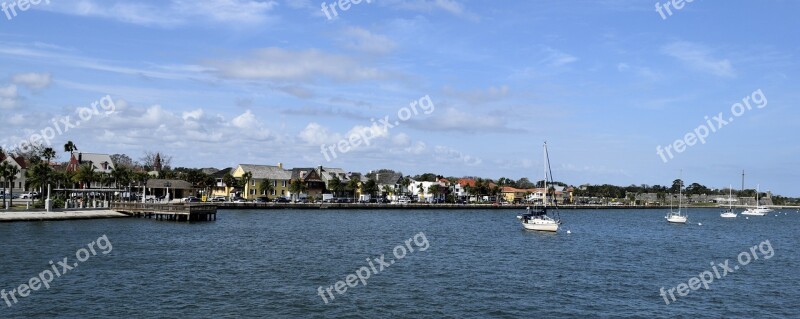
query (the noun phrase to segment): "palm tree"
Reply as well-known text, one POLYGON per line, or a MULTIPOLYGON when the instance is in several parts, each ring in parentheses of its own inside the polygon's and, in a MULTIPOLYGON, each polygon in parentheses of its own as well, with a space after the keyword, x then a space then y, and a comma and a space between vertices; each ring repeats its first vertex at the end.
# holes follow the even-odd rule
POLYGON ((78 150, 77 146, 71 141, 68 141, 64 146, 64 152, 70 152, 71 155, 74 151, 78 150))
POLYGON ((299 194, 307 190, 307 188, 305 184, 300 180, 296 179, 291 182, 290 187, 290 191, 292 194, 293 200, 299 199, 299 194))
POLYGON ((328 183, 328 189, 332 192, 334 197, 337 197, 337 192, 339 192, 342 186, 343 185, 341 181, 338 177, 334 176, 328 183))
MULTIPOLYGON (((40 194, 44 195, 39 198, 43 201, 45 197, 44 194, 50 181, 52 177, 52 171, 48 164, 39 160, 32 160, 31 163, 30 169, 26 171, 27 183, 31 188, 37 188, 40 190, 40 194)), ((49 197, 49 193, 45 195, 49 197)))
POLYGON ((401 184, 403 186, 402 193, 405 194, 408 192, 408 187, 411 183, 411 179, 407 176, 402 179, 401 184))
POLYGON ((15 166, 4 163, 8 166, 7 167, 5 174, 4 179, 9 185, 9 207, 13 206, 13 184, 16 178, 17 174, 19 174, 20 170, 15 166))
POLYGON ((357 179, 352 179, 348 182, 347 186, 347 190, 348 188, 352 193, 352 198, 355 199, 355 196, 356 192, 360 187, 360 181, 357 179))
POLYGON ((249 199, 250 191, 250 181, 252 180, 253 176, 252 172, 247 171, 249 172, 244 173, 241 178, 243 191, 245 191, 245 195, 244 197, 249 199))
POLYGON ((439 194, 441 191, 441 186, 437 184, 434 184, 429 187, 429 191, 432 195, 433 194, 434 199, 438 199, 439 195, 439 194))
POLYGON ((392 188, 388 185, 384 185, 382 189, 382 190, 384 194, 384 198, 386 198, 392 195, 392 188))
POLYGON ((421 201, 424 197, 424 193, 425 191, 423 183, 420 183, 418 186, 418 197, 419 197, 418 201, 422 202, 421 201))
POLYGON ((235 188, 236 183, 236 179, 229 173, 224 175, 222 179, 224 184, 225 184, 226 190, 225 190, 228 194, 229 197, 230 195, 230 191, 226 188, 235 188))
POLYGON ((88 164, 84 164, 79 167, 77 172, 73 177, 73 181, 77 183, 83 184, 83 189, 90 188, 92 183, 96 178, 93 165, 88 164))
POLYGON ((42 152, 42 157, 44 157, 49 165, 50 162, 57 156, 56 152, 53 148, 49 147, 47 148, 45 148, 42 152))
MULTIPOLYGON (((0 190, 1 190, 5 191, 7 184, 7 177, 9 174, 11 165, 5 162, 0 162, 0 179, 2 179, 2 183, 0 183, 0 190)), ((3 208, 7 207, 6 206, 6 200, 7 194, 3 193, 3 208)), ((1 149, 0 149, 1 152, 3 150, 1 149)))
POLYGON ((262 194, 268 198, 269 198, 269 194, 274 190, 274 187, 271 180, 267 178, 265 178, 265 179, 261 181, 259 185, 259 189, 262 194))

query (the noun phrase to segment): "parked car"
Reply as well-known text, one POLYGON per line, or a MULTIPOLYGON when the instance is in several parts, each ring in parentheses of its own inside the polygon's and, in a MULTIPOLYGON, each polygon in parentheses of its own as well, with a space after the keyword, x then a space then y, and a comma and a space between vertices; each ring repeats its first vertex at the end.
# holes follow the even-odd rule
POLYGON ((210 202, 225 202, 225 197, 223 196, 218 196, 211 198, 210 202))
POLYGON ((29 193, 25 193, 20 195, 19 198, 22 199, 34 199, 39 197, 39 194, 36 192, 31 192, 29 193))
POLYGON ((184 202, 188 203, 201 202, 199 198, 192 196, 191 196, 184 199, 184 202))
POLYGON ((259 197, 254 201, 257 203, 268 203, 269 201, 270 200, 266 197, 259 197))
POLYGON ((279 197, 274 200, 275 203, 288 203, 291 201, 288 199, 283 197, 279 197))

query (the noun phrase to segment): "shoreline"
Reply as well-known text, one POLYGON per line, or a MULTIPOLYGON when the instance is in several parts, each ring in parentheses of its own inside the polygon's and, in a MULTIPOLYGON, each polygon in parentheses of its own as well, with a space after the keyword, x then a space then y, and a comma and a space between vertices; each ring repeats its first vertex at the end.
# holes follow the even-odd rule
POLYGON ((101 209, 97 210, 85 210, 63 211, 53 211, 49 212, 45 211, 0 211, 0 223, 12 222, 41 221, 54 221, 71 220, 94 219, 120 218, 129 217, 129 216, 116 211, 105 209, 101 209))

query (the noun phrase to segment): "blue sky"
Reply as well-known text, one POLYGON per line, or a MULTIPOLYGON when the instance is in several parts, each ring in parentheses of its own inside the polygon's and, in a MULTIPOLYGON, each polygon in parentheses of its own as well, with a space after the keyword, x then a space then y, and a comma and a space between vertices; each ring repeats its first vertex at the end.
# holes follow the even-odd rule
POLYGON ((188 0, 140 1, 63 0, 37 4, 9 19, 0 11, 0 144, 8 148, 51 125, 51 119, 78 118, 76 111, 106 96, 113 98, 114 113, 101 112, 51 141, 56 146, 72 139, 83 152, 124 153, 138 159, 144 151, 161 151, 173 156, 173 166, 226 167, 241 163, 278 164, 293 167, 324 165, 357 172, 389 167, 410 174, 433 172, 448 175, 541 179, 542 141, 548 141, 555 178, 573 184, 669 184, 683 169, 683 179, 713 187, 740 186, 741 170, 747 171, 747 187, 800 197, 797 90, 799 39, 796 34, 800 1, 693 1, 663 20, 652 1, 527 1, 377 0, 356 4, 329 20, 321 9, 322 1, 188 0), (731 106, 760 89, 768 104, 748 110, 699 143, 665 161, 656 153, 657 146, 666 147, 718 114, 731 118, 731 106), (427 95, 435 107, 428 115, 422 111, 390 129, 376 123, 387 115, 396 120, 398 111, 427 95), (374 135, 374 139, 328 161, 319 148, 348 138, 355 133, 374 135))

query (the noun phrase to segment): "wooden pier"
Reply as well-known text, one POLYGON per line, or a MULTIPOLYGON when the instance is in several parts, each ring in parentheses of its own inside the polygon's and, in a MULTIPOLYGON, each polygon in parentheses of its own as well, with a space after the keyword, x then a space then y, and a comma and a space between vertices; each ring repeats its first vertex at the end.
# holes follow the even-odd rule
POLYGON ((111 209, 127 215, 143 218, 154 218, 158 220, 179 221, 191 222, 194 221, 209 221, 216 220, 217 210, 217 206, 205 204, 163 204, 141 203, 111 203, 111 209))

